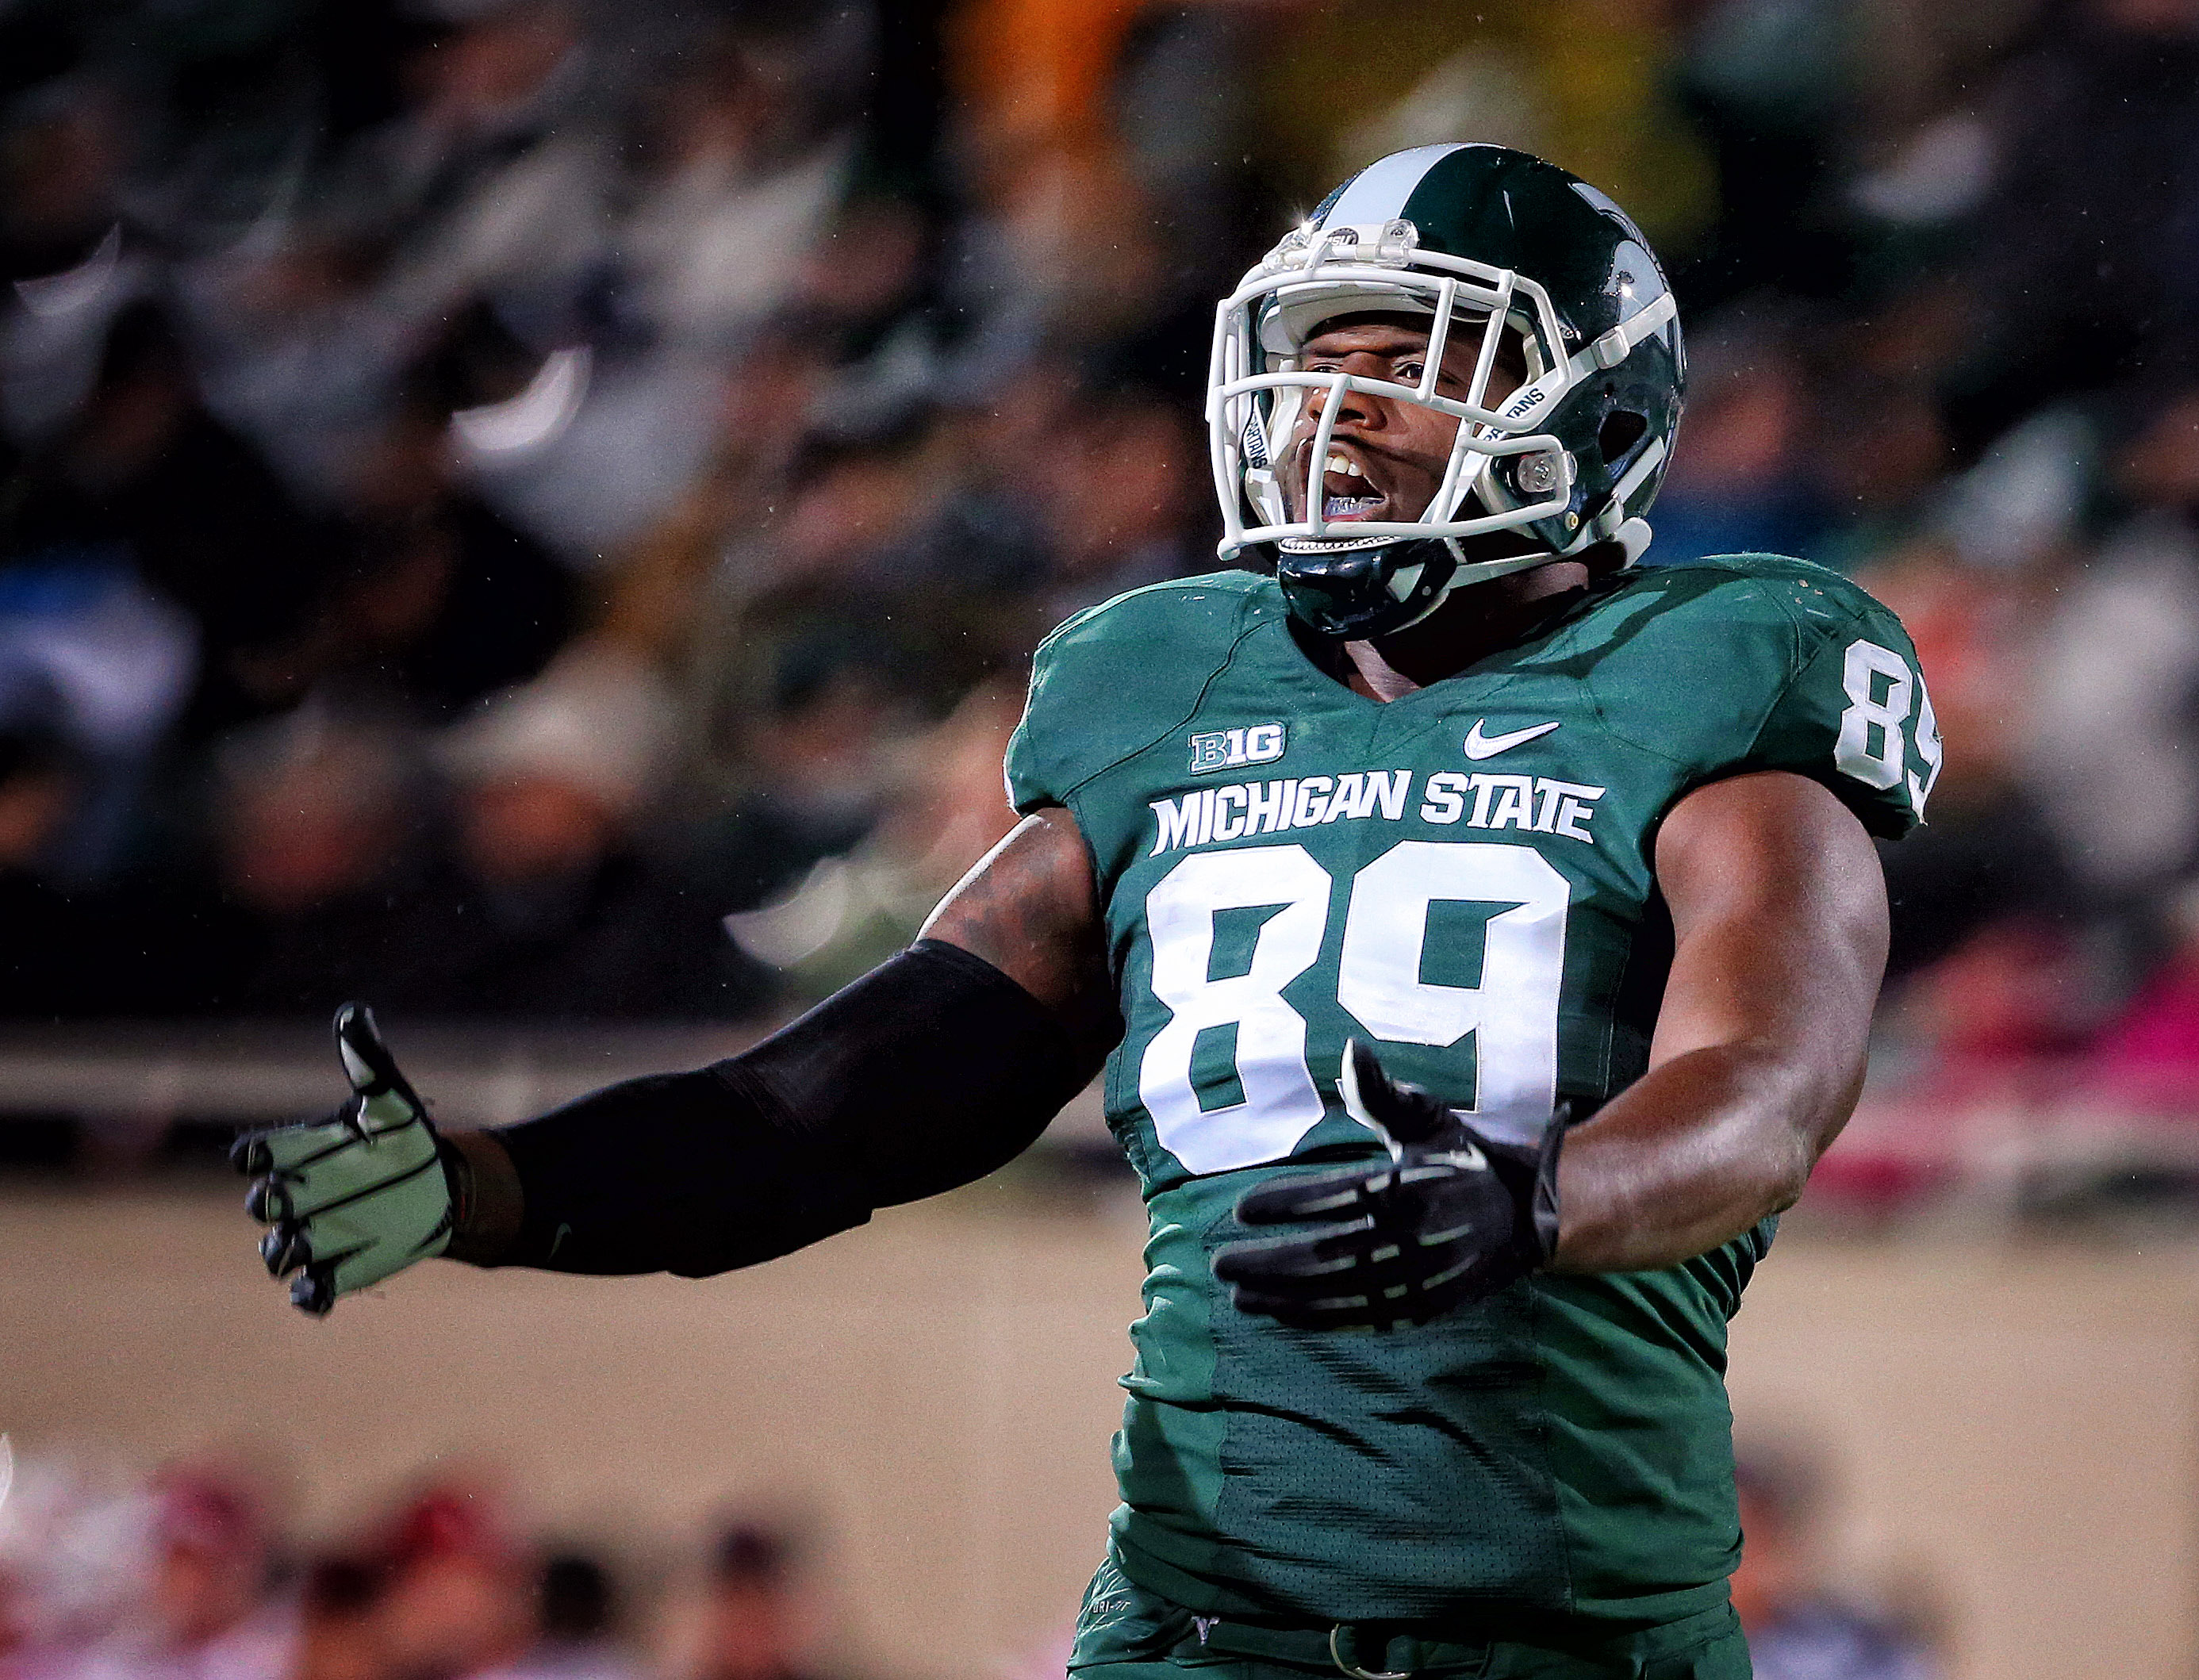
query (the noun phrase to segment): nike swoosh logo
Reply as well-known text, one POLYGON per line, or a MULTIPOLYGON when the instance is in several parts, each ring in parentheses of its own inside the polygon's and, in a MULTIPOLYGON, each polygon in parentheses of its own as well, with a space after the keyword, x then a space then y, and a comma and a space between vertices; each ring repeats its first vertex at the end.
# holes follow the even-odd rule
POLYGON ((1554 720, 1494 737, 1483 734, 1484 719, 1478 719, 1464 742, 1465 755, 1469 760, 1479 761, 1496 755, 1554 731, 1561 726, 1561 720, 1554 720))

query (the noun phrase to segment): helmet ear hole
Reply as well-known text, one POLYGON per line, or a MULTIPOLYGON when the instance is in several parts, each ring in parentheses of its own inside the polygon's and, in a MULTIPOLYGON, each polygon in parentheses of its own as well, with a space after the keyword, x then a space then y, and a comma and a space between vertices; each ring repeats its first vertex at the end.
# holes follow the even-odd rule
POLYGON ((1619 410, 1612 412, 1603 421, 1597 433, 1598 447, 1606 464, 1617 462, 1643 436, 1648 428, 1646 417, 1630 411, 1619 410))

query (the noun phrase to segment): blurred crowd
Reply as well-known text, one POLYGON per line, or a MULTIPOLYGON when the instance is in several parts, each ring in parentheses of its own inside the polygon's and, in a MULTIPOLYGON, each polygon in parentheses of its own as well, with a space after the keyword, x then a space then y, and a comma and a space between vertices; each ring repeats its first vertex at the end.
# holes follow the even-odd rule
MULTIPOLYGON (((242 1462, 212 1456, 172 1462, 147 1479, 50 1455, 28 1461, 0 1504, 0 1680, 856 1680, 835 1614, 835 1584, 800 1524, 744 1518, 725 1522, 693 1555, 651 1560, 528 1536, 497 1479, 475 1471, 416 1484, 336 1543, 300 1548, 280 1520, 277 1484, 242 1462)), ((1931 1583, 1907 1578, 1861 1596, 1846 1590, 1828 1546, 1824 1469, 1815 1455, 1787 1449, 1745 1455, 1739 1480, 1747 1550, 1733 1591, 1762 1680, 1934 1680, 1949 1635, 1929 1606, 1931 1583)), ((972 1665, 1017 1680, 1061 1675, 1073 1606, 1065 1604, 1059 1627, 1031 1629, 1026 1651, 972 1659, 972 1665)), ((935 1667, 922 1652, 886 1660, 883 1672, 935 1667)))
POLYGON ((1900 610, 1919 644, 1949 750, 1928 831, 1889 854, 1898 918, 1885 1065, 1936 1082, 2048 1052, 2120 1100, 2190 1102, 2199 1045, 2199 0, 1392 0, 1377 15, 1329 0, 0 0, 0 1012, 20 1017, 318 1011, 347 995, 441 1015, 703 1018, 753 1015, 831 986, 885 953, 1008 822, 996 775, 1030 648, 1062 615, 1123 589, 1214 563, 1200 404, 1213 299, 1336 178, 1391 148, 1461 137, 1514 143, 1566 164, 1636 211, 1674 272, 1690 338, 1692 392, 1648 563, 1750 548, 1800 553, 1854 575, 1900 610))
POLYGON ((849 1680, 845 1665, 820 1663, 835 1635, 799 1528, 780 1520, 730 1520, 691 1556, 648 1563, 527 1534, 499 1479, 472 1472, 417 1484, 335 1543, 301 1549, 284 1530, 274 1485, 247 1466, 215 1458, 172 1463, 147 1479, 54 1456, 26 1463, 0 1514, 0 1675, 9 1680, 799 1680, 825 1673, 849 1680))

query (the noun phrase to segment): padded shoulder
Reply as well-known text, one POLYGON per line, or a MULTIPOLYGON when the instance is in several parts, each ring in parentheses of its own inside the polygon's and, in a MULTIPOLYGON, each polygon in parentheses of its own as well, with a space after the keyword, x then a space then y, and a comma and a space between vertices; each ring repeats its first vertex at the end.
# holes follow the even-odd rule
POLYGON ((1152 585, 1123 594, 1070 618, 1047 638, 1035 656, 1025 713, 1007 749, 1005 772, 1010 800, 1018 813, 1069 802, 1078 787, 1104 770, 1147 747, 1193 715, 1210 683, 1245 636, 1282 607, 1273 581, 1246 571, 1227 571, 1152 585))
POLYGON ((1815 625, 1833 634, 1858 620, 1890 615, 1890 610, 1861 586, 1839 573, 1804 558, 1763 553, 1710 556, 1683 565, 1649 569, 1653 571, 1700 575, 1715 581, 1704 599, 1717 610, 1743 617, 1776 612, 1804 631, 1815 625))
POLYGON ((1615 595, 1620 599, 1642 592, 1664 595, 1669 610, 1683 615, 1673 628, 1701 634, 1706 617, 1732 626, 1790 630, 1805 641, 1813 635, 1839 635, 1860 621, 1890 615, 1889 610, 1855 582, 1816 563, 1786 556, 1750 553, 1708 557, 1684 563, 1643 567, 1624 575, 1615 595))
POLYGON ((1610 731, 1683 766, 1694 784, 1753 769, 1785 768, 1823 782, 1875 832, 1895 838, 1916 825, 1941 760, 1937 727, 1912 645, 1894 614, 1859 586, 1829 569, 1787 556, 1722 556, 1627 575, 1580 623, 1572 646, 1610 731))

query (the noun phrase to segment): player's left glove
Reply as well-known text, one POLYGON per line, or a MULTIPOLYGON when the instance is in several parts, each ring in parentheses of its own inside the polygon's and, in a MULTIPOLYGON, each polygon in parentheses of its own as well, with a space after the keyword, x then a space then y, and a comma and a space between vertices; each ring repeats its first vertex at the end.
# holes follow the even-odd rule
POLYGON ((295 1273, 289 1289, 293 1304, 315 1316, 328 1314, 339 1296, 372 1285, 419 1259, 442 1253, 451 1241, 453 1202, 444 1147, 420 1100, 382 1041, 370 1009, 351 1002, 340 1008, 334 1024, 337 1047, 353 1089, 352 1100, 330 1119, 248 1133, 239 1137, 230 1152, 233 1164, 254 1178, 246 1200, 250 1216, 271 1225, 260 1250, 271 1275, 295 1273))
POLYGON ((1245 1226, 1312 1225, 1313 1234, 1239 1241, 1219 1249, 1212 1264, 1239 1309, 1305 1329, 1369 1330, 1423 1324, 1455 1306, 1488 1297, 1548 1263, 1559 1239, 1556 1171, 1565 1116, 1554 1115, 1538 1147, 1500 1140, 1420 1088, 1391 1080, 1368 1047, 1355 1041, 1346 1044, 1339 1088, 1349 1113, 1381 1136, 1392 1156, 1390 1164, 1274 1180, 1247 1192, 1237 1204, 1237 1217, 1245 1226))

